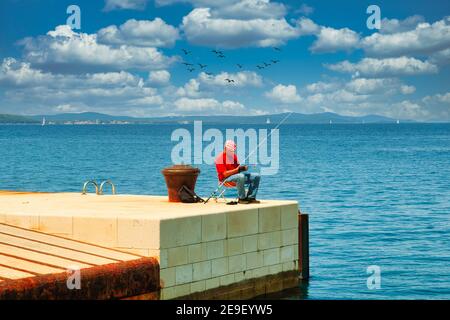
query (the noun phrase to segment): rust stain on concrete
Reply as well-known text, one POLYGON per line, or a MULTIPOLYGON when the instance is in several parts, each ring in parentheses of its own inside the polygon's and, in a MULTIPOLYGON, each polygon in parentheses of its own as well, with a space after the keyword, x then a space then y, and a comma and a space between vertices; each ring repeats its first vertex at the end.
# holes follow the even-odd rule
POLYGON ((19 279, 15 280, 5 280, 0 283, 0 300, 93 300, 118 299, 142 295, 159 290, 159 264, 156 258, 141 258, 141 259, 105 265, 97 266, 80 270, 81 282, 81 289, 69 289, 67 285, 68 277, 68 273, 64 272, 56 274, 51 274, 19 279))

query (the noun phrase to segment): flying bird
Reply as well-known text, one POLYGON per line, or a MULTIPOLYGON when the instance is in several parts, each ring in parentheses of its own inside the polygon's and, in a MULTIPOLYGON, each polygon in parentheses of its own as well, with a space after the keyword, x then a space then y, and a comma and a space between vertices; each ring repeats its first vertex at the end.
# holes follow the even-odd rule
POLYGON ((241 69, 242 69, 243 66, 241 64, 237 64, 238 68, 241 69))
POLYGON ((186 55, 190 54, 192 52, 185 49, 182 49, 183 53, 186 55))
POLYGON ((272 63, 275 64, 281 61, 279 60, 271 60, 272 63))
POLYGON ((256 66, 256 67, 261 70, 262 69, 264 69, 264 67, 259 65, 256 66))
POLYGON ((197 64, 199 65, 201 69, 203 69, 207 67, 207 65, 204 65, 200 63, 197 64))
POLYGON ((187 69, 190 73, 191 72, 195 71, 195 68, 189 68, 187 69))
POLYGON ((186 66, 193 66, 193 64, 185 62, 182 62, 182 64, 184 64, 186 66))
POLYGON ((283 51, 281 49, 277 47, 273 47, 274 50, 279 51, 283 51))
POLYGON ((213 76, 213 73, 207 72, 204 73, 209 76, 213 76))
POLYGON ((272 65, 265 62, 263 63, 265 67, 271 66, 272 65))
POLYGON ((230 79, 226 78, 225 81, 227 81, 229 83, 233 83, 236 82, 232 79, 230 79))
POLYGON ((225 56, 223 52, 218 50, 212 50, 212 52, 216 54, 217 57, 221 58, 225 58, 225 56))

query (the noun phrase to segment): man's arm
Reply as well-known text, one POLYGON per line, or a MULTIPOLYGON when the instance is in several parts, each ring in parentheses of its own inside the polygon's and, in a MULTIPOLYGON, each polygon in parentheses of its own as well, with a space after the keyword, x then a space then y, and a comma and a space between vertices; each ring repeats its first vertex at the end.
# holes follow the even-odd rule
POLYGON ((224 179, 225 179, 233 175, 241 172, 242 171, 247 171, 248 169, 249 168, 245 165, 243 166, 239 166, 234 169, 225 171, 223 173, 224 179))

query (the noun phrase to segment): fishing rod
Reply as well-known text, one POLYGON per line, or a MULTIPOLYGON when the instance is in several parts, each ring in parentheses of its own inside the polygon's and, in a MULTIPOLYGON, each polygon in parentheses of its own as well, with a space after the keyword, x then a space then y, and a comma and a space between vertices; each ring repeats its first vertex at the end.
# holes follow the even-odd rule
MULTIPOLYGON (((257 150, 258 150, 261 145, 272 135, 273 131, 273 130, 277 130, 287 119, 291 116, 293 112, 291 112, 287 114, 287 116, 279 123, 278 123, 276 127, 270 131, 269 135, 267 135, 249 155, 244 159, 243 163, 245 163, 246 160, 257 150)), ((226 181, 226 179, 224 179, 215 190, 211 194, 204 203, 205 204, 212 198, 216 196, 220 189, 222 188, 226 181)), ((253 165, 256 167, 256 164, 253 165)))
MULTIPOLYGON (((280 123, 278 123, 276 127, 270 131, 269 135, 266 136, 250 154, 244 159, 243 163, 245 163, 250 157, 253 153, 257 151, 262 144, 272 135, 273 131, 273 130, 277 130, 292 114, 294 112, 290 112, 280 123)), ((256 164, 255 165, 256 167, 256 164)))

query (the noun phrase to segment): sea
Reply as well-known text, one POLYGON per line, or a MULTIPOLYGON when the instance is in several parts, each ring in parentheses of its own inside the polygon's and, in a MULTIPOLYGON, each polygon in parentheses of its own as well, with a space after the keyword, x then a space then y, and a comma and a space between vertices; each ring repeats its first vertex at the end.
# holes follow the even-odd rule
MULTIPOLYGON (((298 288, 284 292, 276 297, 282 299, 450 299, 450 124, 431 124, 401 123, 397 124, 284 124, 279 127, 279 165, 276 174, 263 176, 258 196, 263 199, 284 199, 297 200, 302 211, 310 216, 310 280, 302 282, 298 288)), ((193 131, 193 124, 157 124, 149 125, 0 125, 0 189, 36 191, 80 192, 84 181, 92 179, 99 181, 110 179, 116 185, 118 193, 165 195, 166 189, 161 170, 172 165, 171 154, 176 142, 171 139, 173 132, 181 128, 193 131)), ((194 165, 201 169, 195 192, 206 198, 218 185, 214 166, 203 163, 194 165)), ((205 125, 203 129, 214 128, 225 133, 225 129, 273 129, 275 124, 249 126, 237 125, 205 125)), ((251 171, 260 172, 260 166, 250 166, 251 171)))

